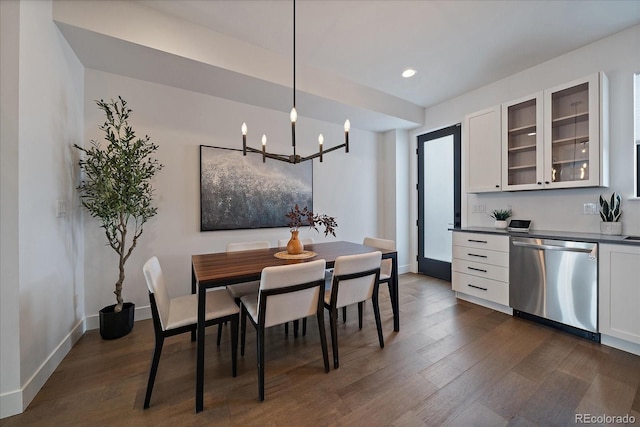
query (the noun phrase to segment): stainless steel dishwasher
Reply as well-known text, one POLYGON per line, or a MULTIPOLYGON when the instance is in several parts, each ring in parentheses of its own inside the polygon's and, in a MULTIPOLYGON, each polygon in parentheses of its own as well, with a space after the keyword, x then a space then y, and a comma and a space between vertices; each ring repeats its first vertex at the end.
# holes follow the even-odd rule
POLYGON ((509 297, 510 305, 514 310, 514 315, 538 321, 599 342, 598 321, 597 244, 589 242, 577 242, 512 236, 510 240, 509 271, 509 297))

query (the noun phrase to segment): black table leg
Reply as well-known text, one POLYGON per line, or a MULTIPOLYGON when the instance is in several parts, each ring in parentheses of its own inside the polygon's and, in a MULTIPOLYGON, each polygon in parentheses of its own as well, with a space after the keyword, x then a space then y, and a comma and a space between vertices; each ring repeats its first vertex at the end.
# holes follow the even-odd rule
POLYGON ((196 384, 196 403, 195 407, 196 413, 201 412, 203 408, 204 368, 205 340, 205 326, 206 292, 206 287, 202 286, 199 286, 198 293, 198 309, 197 332, 197 361, 196 384))

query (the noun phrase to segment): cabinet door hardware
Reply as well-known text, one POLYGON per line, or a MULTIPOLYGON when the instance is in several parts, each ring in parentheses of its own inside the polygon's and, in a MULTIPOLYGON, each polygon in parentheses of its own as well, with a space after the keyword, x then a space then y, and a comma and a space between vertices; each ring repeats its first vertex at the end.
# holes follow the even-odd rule
POLYGON ((469 284, 467 285, 470 287, 484 291, 486 291, 489 289, 481 287, 469 284))
POLYGON ((487 258, 487 255, 482 255, 470 253, 469 253, 466 255, 470 256, 482 258, 487 258))
POLYGON ((486 273, 487 273, 487 270, 475 268, 473 267, 466 267, 470 270, 486 273))
POLYGON ((481 240, 468 239, 468 242, 481 243, 485 244, 489 242, 481 240))

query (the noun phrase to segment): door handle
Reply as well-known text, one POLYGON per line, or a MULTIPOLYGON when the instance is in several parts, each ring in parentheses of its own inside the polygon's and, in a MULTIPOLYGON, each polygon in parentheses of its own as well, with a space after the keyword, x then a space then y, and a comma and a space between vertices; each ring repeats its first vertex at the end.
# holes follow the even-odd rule
POLYGON ((471 267, 466 267, 470 270, 477 271, 485 273, 487 273, 487 270, 471 267))
POLYGON ((481 287, 469 284, 467 285, 470 287, 484 291, 486 291, 489 289, 481 287))
POLYGON ((568 252, 591 253, 596 249, 579 248, 567 247, 554 245, 542 244, 534 244, 526 243, 514 240, 512 242, 514 246, 517 246, 534 249, 545 250, 564 251, 568 252))

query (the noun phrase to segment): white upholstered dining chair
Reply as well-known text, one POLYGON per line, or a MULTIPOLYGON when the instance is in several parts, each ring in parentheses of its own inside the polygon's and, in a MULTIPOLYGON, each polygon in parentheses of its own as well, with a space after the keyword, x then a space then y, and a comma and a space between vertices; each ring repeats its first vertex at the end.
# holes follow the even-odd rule
MULTIPOLYGON (((250 281, 226 286, 227 291, 238 305, 240 304, 240 300, 242 296, 254 294, 258 293, 259 283, 261 282, 257 281, 250 281)), ((235 252, 259 249, 267 249, 271 246, 268 241, 250 241, 248 242, 229 242, 226 246, 226 252, 235 252)), ((222 324, 220 324, 218 328, 217 343, 218 347, 220 345, 222 333, 222 324)))
POLYGON ((338 309, 353 304, 358 304, 359 320, 359 328, 362 329, 363 305, 364 301, 371 299, 373 307, 380 348, 384 346, 378 300, 378 292, 381 258, 381 251, 377 251, 368 253, 337 257, 334 264, 333 274, 331 280, 330 289, 325 290, 324 303, 330 314, 331 337, 334 363, 334 368, 339 368, 337 325, 338 309))
MULTIPOLYGON (((196 330, 198 311, 198 294, 190 294, 173 298, 170 298, 167 291, 164 276, 158 258, 154 256, 143 265, 143 272, 148 288, 155 335, 155 344, 144 403, 145 410, 149 406, 164 340, 167 337, 196 330)), ((235 378, 237 372, 237 355, 239 307, 225 290, 214 290, 206 293, 205 326, 216 324, 229 321, 231 325, 232 363, 232 374, 235 378)))
MULTIPOLYGON (((392 273, 392 259, 382 259, 381 263, 379 283, 387 283, 389 289, 390 299, 393 307, 394 294, 393 296, 391 281, 392 273)), ((384 239, 372 237, 365 237, 363 240, 363 245, 375 248, 387 250, 395 250, 396 246, 393 240, 384 239)), ((343 321, 346 322, 346 306, 342 309, 343 321)))
POLYGON ((329 365, 324 318, 323 300, 325 285, 325 260, 320 260, 280 266, 266 267, 262 271, 258 295, 249 295, 241 297, 241 354, 244 355, 246 332, 246 317, 256 329, 256 335, 259 399, 263 402, 265 395, 264 387, 265 367, 265 329, 316 314, 324 362, 325 373, 329 371, 329 365))

